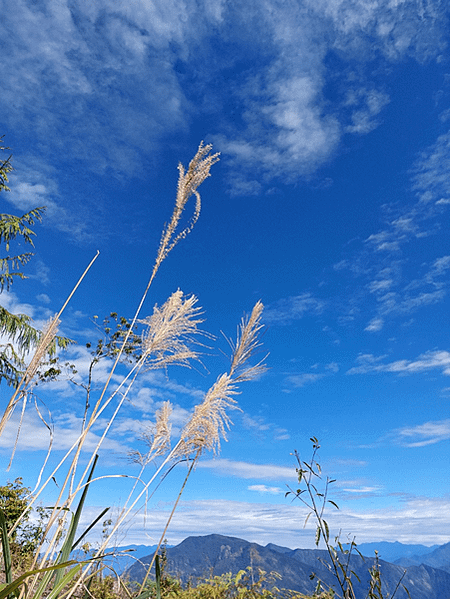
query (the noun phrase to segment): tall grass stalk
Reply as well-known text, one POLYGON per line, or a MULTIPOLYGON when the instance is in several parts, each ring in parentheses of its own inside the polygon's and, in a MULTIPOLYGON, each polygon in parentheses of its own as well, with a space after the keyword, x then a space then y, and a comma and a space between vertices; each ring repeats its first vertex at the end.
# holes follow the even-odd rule
MULTIPOLYGON (((229 370, 217 378, 182 430, 178 440, 171 449, 170 403, 166 401, 157 412, 154 429, 146 434, 148 450, 144 455, 135 450, 131 457, 141 463, 140 475, 117 474, 93 477, 96 457, 122 408, 139 374, 146 369, 164 369, 173 364, 188 366, 200 357, 197 348, 199 335, 206 335, 199 327, 203 320, 195 296, 185 297, 180 290, 176 292, 160 307, 155 307, 152 316, 141 320, 140 315, 154 279, 161 265, 178 242, 185 238, 199 219, 201 200, 198 188, 210 174, 210 169, 218 160, 218 154, 211 154, 212 146, 201 143, 187 170, 180 164, 175 206, 170 220, 163 230, 155 261, 147 284, 113 361, 105 382, 90 412, 85 411, 82 428, 78 437, 46 478, 39 485, 30 501, 28 510, 34 505, 47 487, 63 472, 63 479, 29 572, 27 586, 20 586, 20 598, 39 599, 50 581, 52 566, 58 563, 61 538, 65 539, 63 554, 66 560, 74 544, 75 534, 88 487, 113 477, 124 477, 134 481, 128 496, 108 533, 93 558, 101 558, 106 548, 122 525, 151 497, 158 479, 167 475, 177 463, 188 460, 189 466, 187 474, 161 539, 162 540, 189 477, 204 451, 218 452, 231 423, 228 411, 237 408, 235 397, 239 392, 239 385, 258 376, 265 369, 261 361, 255 365, 249 364, 249 359, 260 346, 262 303, 258 301, 248 319, 243 319, 239 327, 236 342, 230 342, 232 352, 229 370), (113 390, 108 392, 113 377, 137 323, 146 327, 142 337, 141 355, 113 390), (81 453, 84 452, 89 433, 107 409, 112 410, 93 450, 88 453, 83 470, 78 474, 81 453), (64 532, 65 522, 75 500, 81 492, 82 497, 69 528, 69 533, 64 532), (188 202, 193 197, 195 201, 193 213, 186 226, 181 225, 188 202), (145 470, 151 462, 157 467, 146 481, 145 470), (47 578, 42 579, 43 570, 50 572, 47 578)), ((68 599, 84 584, 92 573, 89 562, 83 570, 77 569, 67 595, 68 599)), ((28 385, 46 350, 39 347, 21 384, 28 385)), ((0 433, 9 418, 17 397, 17 392, 9 403, 1 422, 0 433)), ((42 343, 54 333, 61 310, 42 343)), ((58 576, 58 585, 63 578, 58 576)), ((55 588, 49 592, 55 594, 55 588)))
POLYGON ((81 283, 99 255, 98 251, 87 267, 72 290, 68 297, 56 316, 52 320, 51 326, 44 332, 34 355, 24 373, 16 389, 10 399, 0 421, 0 437, 3 432, 5 427, 21 397, 24 395, 26 386, 30 383, 36 372, 37 368, 45 355, 48 348, 56 334, 56 330, 62 314, 81 283))

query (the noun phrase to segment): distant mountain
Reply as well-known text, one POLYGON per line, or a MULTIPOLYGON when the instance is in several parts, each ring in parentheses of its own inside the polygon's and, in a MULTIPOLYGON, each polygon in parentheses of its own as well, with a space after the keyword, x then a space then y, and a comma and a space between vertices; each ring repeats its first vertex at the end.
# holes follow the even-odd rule
MULTIPOLYGON (((269 573, 276 572, 282 577, 277 583, 277 587, 294 590, 307 594, 312 594, 317 581, 309 579, 312 571, 327 585, 336 589, 336 582, 328 567, 329 559, 327 552, 322 550, 290 549, 271 544, 265 547, 236 538, 217 535, 209 535, 201 537, 190 537, 167 551, 167 572, 185 583, 189 579, 201 579, 230 572, 235 573, 252 565, 269 573)), ((400 566, 379 560, 382 577, 383 593, 392 595, 400 579, 410 592, 411 599, 450 599, 450 573, 425 565, 413 566, 406 569, 400 566)), ((370 577, 369 570, 375 563, 374 558, 363 558, 354 554, 351 559, 351 569, 355 571, 360 580, 353 581, 357 599, 364 599, 367 595, 370 577)), ((151 562, 151 554, 129 568, 126 573, 130 580, 141 581, 146 571, 145 565, 151 562)), ((397 591, 396 599, 407 599, 407 593, 401 588, 397 591)))
POLYGON ((292 549, 276 545, 272 543, 270 543, 266 545, 266 548, 276 551, 280 553, 288 553, 292 551, 292 549))
POLYGON ((365 556, 374 557, 375 551, 378 551, 378 556, 379 558, 392 563, 402 558, 408 558, 414 556, 420 556, 431 553, 440 546, 436 545, 429 547, 422 545, 408 545, 397 542, 375 542, 373 543, 362 543, 357 545, 357 549, 365 556))
POLYGON ((420 565, 422 564, 443 570, 450 573, 450 542, 441 546, 439 546, 431 552, 424 555, 416 554, 412 556, 401 558, 395 561, 395 563, 404 567, 409 567, 415 565, 420 565))
MULTIPOLYGON (((156 551, 157 545, 152 546, 142 545, 126 545, 128 546, 116 547, 111 547, 104 550, 106 557, 102 560, 105 565, 113 569, 117 574, 121 574, 130 567, 138 560, 151 554, 153 556, 154 552, 156 551)), ((83 560, 87 555, 81 550, 75 550, 71 555, 71 559, 76 559, 83 560)), ((94 555, 96 551, 94 546, 89 555, 94 555)))

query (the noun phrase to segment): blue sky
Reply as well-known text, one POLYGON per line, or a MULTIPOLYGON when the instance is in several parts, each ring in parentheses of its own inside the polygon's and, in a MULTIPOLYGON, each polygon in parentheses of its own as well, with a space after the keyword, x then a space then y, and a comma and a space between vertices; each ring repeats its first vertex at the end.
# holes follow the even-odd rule
MULTIPOLYGON (((15 157, 9 192, 1 195, 2 212, 20 213, 44 204, 48 210, 37 230, 35 258, 27 267, 28 278, 0 297, 7 309, 30 314, 38 326, 57 311, 97 249, 99 257, 62 318, 61 332, 79 341, 67 354, 84 374, 89 358, 84 344, 97 338, 91 318, 114 311, 131 318, 148 280, 164 223, 170 218, 176 190, 178 161, 188 164, 202 139, 222 155, 202 189, 202 213, 192 233, 176 247, 160 270, 143 310, 146 316, 178 288, 197 297, 205 313, 204 328, 219 338, 198 368, 144 373, 106 441, 101 460, 102 473, 135 472, 126 457, 164 399, 174 403, 174 435, 207 389, 227 367, 225 335, 233 337, 239 320, 259 299, 265 304, 263 340, 269 371, 243 388, 232 428, 219 456, 205 455, 191 478, 167 537, 173 544, 192 534, 220 533, 290 546, 313 546, 313 531, 303 528, 304 510, 284 497, 286 483, 295 484, 294 449, 308 459, 311 435, 320 439, 323 471, 336 479, 333 497, 342 509, 330 516, 331 527, 364 542, 382 540, 430 544, 449 542, 450 346, 449 342, 450 72, 446 2, 363 0, 250 1, 240 4, 219 0, 49 1, 4 0, 0 28, 3 52, 0 128, 15 157)), ((37 392, 55 424, 54 450, 48 468, 79 430, 83 394, 65 380, 37 392)), ((149 503, 147 515, 137 515, 118 541, 155 544, 185 471, 178 467, 149 503)), ((21 477, 33 487, 45 454, 47 431, 30 405, 13 466, 1 479, 21 477)), ((105 505, 119 506, 126 493, 126 479, 106 479, 90 492, 92 514, 105 505)), ((14 441, 14 419, 0 442, 5 465, 14 441)), ((107 373, 102 365, 96 374, 100 383, 107 373)), ((9 389, 0 390, 5 402, 9 389)))

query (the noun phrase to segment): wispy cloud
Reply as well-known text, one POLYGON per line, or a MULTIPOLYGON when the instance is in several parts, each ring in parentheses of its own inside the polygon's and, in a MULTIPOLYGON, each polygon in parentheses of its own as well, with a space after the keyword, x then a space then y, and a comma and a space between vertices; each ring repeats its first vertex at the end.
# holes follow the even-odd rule
POLYGON ((379 90, 369 90, 363 88, 355 90, 349 90, 347 93, 347 100, 345 104, 348 106, 355 106, 359 107, 352 113, 351 118, 352 123, 347 126, 347 131, 352 133, 367 134, 379 125, 379 121, 375 118, 389 101, 389 96, 379 90))
POLYGON ((450 352, 437 350, 435 351, 429 351, 420 355, 416 360, 398 360, 391 362, 382 362, 387 356, 375 356, 371 354, 361 354, 357 359, 358 365, 348 370, 346 374, 361 374, 383 372, 388 372, 400 374, 409 374, 420 373, 435 370, 439 370, 445 375, 450 375, 450 352))
POLYGON ((265 321, 271 324, 278 324, 285 325, 295 320, 301 319, 308 314, 320 314, 323 310, 325 306, 325 302, 312 296, 312 293, 303 293, 299 295, 281 299, 265 309, 264 316, 265 321))
POLYGON ((363 495, 371 494, 369 495, 379 494, 380 488, 381 487, 371 486, 362 486, 358 487, 351 487, 343 488, 342 490, 347 493, 356 494, 365 494, 363 495))
POLYGON ((364 330, 367 331, 372 332, 376 332, 380 331, 383 328, 384 322, 383 318, 375 317, 370 321, 364 330))
POLYGON ((296 374, 286 377, 286 382, 290 383, 294 387, 299 388, 303 387, 308 384, 314 383, 318 381, 327 375, 324 373, 303 373, 301 374, 296 374))
MULTIPOLYGON (((285 382, 288 387, 301 388, 307 385, 312 384, 322 379, 333 375, 339 372, 339 366, 335 361, 324 365, 317 363, 310 367, 313 372, 306 372, 295 374, 291 374, 285 377, 285 382)), ((288 392, 288 389, 284 390, 288 392)))
MULTIPOLYGON (((8 453, 15 444, 18 430, 20 429, 17 447, 17 451, 47 451, 51 445, 53 451, 69 450, 79 438, 82 422, 82 418, 70 413, 57 414, 53 416, 43 407, 39 406, 39 415, 33 406, 28 406, 20 425, 20 405, 8 423, 0 439, 0 448, 8 453)), ((111 458, 114 454, 119 459, 124 457, 128 450, 127 444, 111 438, 106 438, 102 445, 102 452, 109 451, 111 458)), ((91 452, 96 448, 101 436, 101 427, 105 425, 107 421, 101 420, 87 436, 86 441, 83 446, 83 452, 91 452)))
MULTIPOLYGON (((87 223, 88 219, 84 218, 84 210, 74 211, 63 206, 64 200, 60 192, 55 168, 42 161, 35 158, 23 159, 14 160, 16 171, 10 175, 10 190, 4 198, 18 210, 24 213, 34 208, 44 206, 46 209, 43 221, 44 226, 51 226, 67 234, 79 241, 93 240, 92 233, 89 232, 87 223), (31 160, 31 164, 27 161, 31 160)), ((99 224, 99 233, 102 226, 99 224)))
POLYGON ((43 328, 47 322, 54 314, 47 306, 47 301, 41 301, 46 306, 38 305, 34 305, 20 301, 19 297, 15 292, 9 291, 3 291, 1 295, 1 306, 13 314, 24 314, 30 317, 32 320, 31 324, 39 330, 43 328))
POLYGON ((450 439, 450 419, 446 419, 439 421, 431 421, 415 426, 399 428, 392 432, 392 437, 396 439, 402 445, 409 447, 421 447, 438 443, 450 439))
POLYGON ((270 464, 257 464, 230 460, 221 458, 219 459, 200 461, 197 467, 210 469, 223 476, 233 476, 244 479, 275 480, 291 480, 296 478, 295 468, 292 468, 270 464))
POLYGON ((260 415, 252 416, 244 412, 241 416, 240 420, 243 427, 255 435, 259 439, 268 441, 266 442, 282 441, 289 440, 291 437, 287 429, 279 426, 272 422, 268 422, 265 417, 260 415))
POLYGON ((284 490, 279 487, 270 487, 266 485, 250 485, 248 488, 249 491, 252 491, 257 492, 261 494, 266 494, 277 495, 282 493, 285 492, 284 490))
MULTIPOLYGON (((28 150, 29 157, 39 155, 42 164, 50 165, 56 148, 61 159, 76 157, 82 171, 86 168, 115 175, 139 173, 148 155, 176 131, 178 139, 188 132, 193 116, 214 117, 215 126, 210 133, 217 142, 230 169, 230 186, 236 193, 255 194, 267 180, 280 177, 292 181, 312 171, 331 157, 344 133, 365 135, 378 125, 382 111, 390 98, 363 66, 376 55, 387 65, 408 55, 420 61, 438 54, 445 39, 441 8, 436 4, 419 6, 410 0, 397 4, 378 0, 370 4, 340 0, 333 2, 280 3, 275 1, 229 5, 219 0, 185 4, 176 0, 135 1, 132 9, 125 3, 116 1, 40 3, 8 0, 0 30, 8 60, 2 72, 1 112, 9 127, 26 132, 32 130, 38 145, 28 150), (339 87, 329 80, 326 59, 332 51, 338 51, 343 63, 339 87), (325 89, 334 84, 336 99, 331 105, 325 89), (359 63, 358 71, 348 66, 356 55, 359 63), (224 52, 217 39, 233 48, 233 52, 224 52), (233 114, 223 109, 232 102, 233 114)), ((66 209, 73 223, 74 209, 64 196, 56 193, 64 173, 55 170, 52 175, 20 177, 15 201, 45 200, 54 212, 54 222, 62 228, 66 209)), ((74 231, 82 237, 90 231, 79 229, 81 219, 74 231)), ((419 186, 426 176, 423 168, 417 175, 419 186)), ((435 165, 429 156, 428 171, 435 165)), ((442 140, 435 153, 446 143, 442 140)))
MULTIPOLYGON (((382 227, 368 236, 362 245, 357 242, 352 244, 353 252, 334 264, 334 270, 340 274, 345 271, 362 282, 359 294, 353 296, 351 302, 347 302, 347 321, 355 319, 355 310, 364 304, 364 316, 370 309, 371 315, 364 326, 366 331, 375 332, 387 328, 393 319, 411 314, 426 307, 440 303, 447 297, 448 285, 446 274, 450 265, 450 259, 447 255, 431 254, 427 261, 413 262, 416 249, 428 239, 434 239, 435 251, 441 248, 437 241, 442 233, 442 221, 449 207, 450 189, 447 176, 450 162, 450 132, 441 136, 417 157, 411 170, 409 185, 412 192, 410 204, 385 203, 380 214, 384 222, 382 227)), ((431 241, 427 241, 427 248, 433 247, 431 241)), ((341 313, 341 321, 346 323, 345 316, 341 313)))
MULTIPOLYGON (((311 518, 304 529, 307 510, 298 504, 286 502, 274 504, 220 500, 181 501, 172 521, 168 536, 169 544, 177 544, 188 536, 199 534, 198 522, 202 522, 201 534, 221 534, 238 537, 264 545, 271 542, 288 547, 314 547, 314 523, 311 518)), ((394 538, 402 543, 443 544, 449 541, 446 532, 450 524, 450 501, 446 498, 427 498, 413 497, 393 507, 362 511, 342 505, 327 519, 330 526, 330 533, 355 536, 357 543, 379 541, 394 538)), ((163 531, 172 504, 149 511, 146 516, 138 514, 129 525, 126 543, 148 543, 148 535, 158 538, 155 531, 163 531)))
POLYGON ((419 156, 412 170, 413 189, 415 190, 422 205, 428 207, 428 210, 432 210, 433 205, 444 207, 450 198, 450 183, 446 175, 449 171, 450 167, 450 131, 441 136, 419 156))

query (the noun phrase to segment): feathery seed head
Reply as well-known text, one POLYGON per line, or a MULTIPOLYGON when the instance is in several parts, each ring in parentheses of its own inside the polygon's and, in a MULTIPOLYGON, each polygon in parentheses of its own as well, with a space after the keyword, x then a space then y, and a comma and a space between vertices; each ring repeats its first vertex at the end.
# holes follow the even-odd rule
POLYGON ((156 411, 156 421, 153 442, 150 450, 156 454, 154 455, 161 455, 166 452, 166 450, 170 448, 170 443, 171 429, 170 416, 172 412, 172 407, 170 401, 165 401, 161 407, 161 408, 156 411))
POLYGON ((247 361, 260 346, 259 335, 264 326, 261 322, 261 318, 264 306, 260 300, 255 305, 249 318, 248 319, 242 318, 238 331, 236 343, 232 345, 233 352, 230 373, 237 374, 236 379, 240 381, 249 380, 264 372, 266 368, 261 362, 255 366, 247 368, 243 370, 242 368, 247 361))
POLYGON ((146 362, 146 366, 151 369, 159 368, 174 364, 189 366, 189 360, 198 359, 198 353, 189 347, 189 344, 194 342, 193 337, 198 334, 207 334, 198 329, 198 325, 204 321, 199 317, 202 309, 196 306, 197 300, 196 296, 184 297, 182 291, 178 290, 168 298, 161 308, 154 307, 153 315, 139 322, 147 325, 147 329, 143 336, 142 346, 143 356, 146 362))
POLYGON ((181 162, 178 166, 179 176, 177 188, 177 193, 175 205, 171 220, 165 228, 163 232, 155 265, 156 270, 161 263, 176 244, 190 232, 197 221, 199 217, 201 206, 201 200, 200 195, 197 189, 206 178, 210 176, 210 169, 219 159, 219 153, 211 154, 212 145, 208 144, 204 146, 202 140, 196 154, 190 163, 186 172, 181 162), (180 219, 188 201, 192 195, 195 195, 196 201, 194 213, 186 227, 176 234, 176 232, 180 219))
POLYGON ((258 335, 262 328, 261 319, 263 304, 258 300, 248 320, 243 319, 239 328, 236 344, 232 345, 233 353, 230 371, 221 375, 207 393, 202 403, 196 407, 193 415, 184 428, 181 434, 180 444, 176 457, 187 456, 201 453, 204 449, 211 450, 216 454, 220 449, 220 438, 227 440, 226 433, 232 423, 227 413, 227 409, 239 409, 233 396, 239 393, 238 388, 238 383, 252 379, 265 371, 265 365, 261 362, 254 366, 242 368, 252 354, 260 345, 258 335))
POLYGON ((195 407, 194 414, 184 428, 181 435, 181 443, 179 449, 179 455, 188 456, 204 450, 212 450, 216 454, 220 449, 220 436, 227 440, 226 433, 232 423, 227 413, 227 409, 238 409, 236 403, 232 396, 238 393, 236 386, 229 374, 222 374, 207 393, 203 402, 195 407))
POLYGON ((25 387, 32 379, 36 373, 41 361, 46 354, 56 335, 60 322, 55 316, 48 321, 41 334, 38 346, 32 359, 27 369, 24 383, 25 387))
POLYGON ((149 448, 145 455, 138 450, 133 450, 129 452, 129 458, 134 462, 139 463, 143 466, 147 464, 156 457, 163 455, 170 449, 171 426, 170 417, 172 410, 171 402, 167 401, 156 411, 156 423, 148 428, 142 433, 141 438, 149 448))

